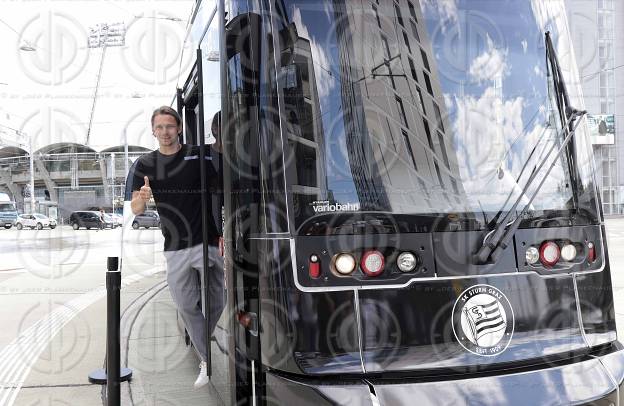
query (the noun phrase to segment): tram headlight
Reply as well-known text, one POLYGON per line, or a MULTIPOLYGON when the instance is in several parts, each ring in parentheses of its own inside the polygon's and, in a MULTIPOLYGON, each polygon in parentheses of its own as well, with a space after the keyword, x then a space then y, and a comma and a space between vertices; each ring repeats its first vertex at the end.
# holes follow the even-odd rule
POLYGON ((532 265, 537 263, 539 260, 539 252, 537 248, 533 247, 529 247, 526 251, 525 256, 527 263, 532 265))
POLYGON ((409 252, 402 252, 397 258, 397 266, 401 272, 409 272, 413 271, 416 267, 418 263, 418 259, 413 253, 409 252))
POLYGON ((356 265, 356 261, 354 257, 350 254, 346 253, 342 253, 335 256, 334 266, 335 270, 339 273, 343 275, 347 275, 351 273, 355 270, 356 265))
POLYGON ((569 262, 574 260, 577 256, 577 252, 576 247, 572 244, 568 244, 570 243, 564 245, 561 249, 561 258, 564 260, 569 262))
POLYGON ((380 274, 383 270, 384 264, 384 257, 379 251, 373 250, 365 253, 362 257, 361 262, 361 266, 362 270, 366 275, 371 276, 376 276, 380 274))

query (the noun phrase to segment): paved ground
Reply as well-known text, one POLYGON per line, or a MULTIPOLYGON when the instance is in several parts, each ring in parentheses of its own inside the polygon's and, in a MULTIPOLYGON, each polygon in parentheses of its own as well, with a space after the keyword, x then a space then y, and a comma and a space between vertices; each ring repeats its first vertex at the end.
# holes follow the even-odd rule
MULTIPOLYGON (((132 385, 122 384, 123 404, 148 405, 213 405, 228 397, 226 385, 215 391, 210 385, 197 391, 192 389, 192 383, 197 373, 197 359, 192 349, 186 347, 164 279, 162 237, 159 230, 124 230, 88 231, 61 227, 54 230, 0 230, 0 295, 2 299, 0 343, 0 405, 102 405, 102 387, 87 383, 88 373, 103 366, 105 350, 106 303, 104 286, 106 256, 121 255, 120 241, 124 240, 122 307, 125 311, 122 324, 122 359, 135 371, 132 385)), ((607 224, 618 324, 619 336, 624 338, 624 272, 620 271, 624 264, 624 219, 608 219, 607 224)), ((225 381, 224 366, 215 365, 215 382, 225 381)))
POLYGON ((624 339, 624 217, 622 218, 611 218, 606 221, 607 239, 609 250, 611 269, 611 273, 613 282, 615 307, 617 323, 618 337, 622 342, 624 339))

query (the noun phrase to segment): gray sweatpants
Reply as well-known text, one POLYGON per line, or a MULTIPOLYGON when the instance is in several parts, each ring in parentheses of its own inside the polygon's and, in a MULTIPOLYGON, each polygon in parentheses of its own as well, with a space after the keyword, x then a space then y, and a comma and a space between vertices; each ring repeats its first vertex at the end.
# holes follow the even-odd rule
MULTIPOLYGON (((200 353, 202 360, 206 360, 206 339, 204 327, 204 316, 200 307, 201 287, 198 281, 195 269, 199 270, 203 283, 203 249, 201 244, 190 248, 174 251, 164 251, 167 267, 167 277, 170 293, 195 347, 200 353)), ((217 247, 209 246, 209 270, 208 274, 209 282, 210 322, 208 332, 211 336, 224 308, 225 300, 223 259, 220 255, 217 247)))

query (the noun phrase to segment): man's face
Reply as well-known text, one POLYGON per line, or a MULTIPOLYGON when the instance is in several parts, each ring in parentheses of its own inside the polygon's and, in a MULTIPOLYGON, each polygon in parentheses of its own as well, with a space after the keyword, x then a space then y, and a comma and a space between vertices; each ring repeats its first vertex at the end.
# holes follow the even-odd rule
POLYGON ((178 142, 178 134, 180 133, 180 129, 176 122, 175 118, 173 116, 166 114, 159 114, 154 117, 153 128, 152 128, 154 136, 156 137, 161 147, 167 147, 176 145, 178 142))

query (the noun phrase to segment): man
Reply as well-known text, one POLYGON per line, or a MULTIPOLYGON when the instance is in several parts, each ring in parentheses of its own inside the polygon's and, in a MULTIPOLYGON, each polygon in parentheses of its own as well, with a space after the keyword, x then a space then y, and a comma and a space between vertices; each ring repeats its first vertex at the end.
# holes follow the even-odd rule
POLYGON ((100 230, 104 230, 105 226, 105 221, 104 212, 103 208, 100 208, 99 214, 99 218, 100 222, 99 223, 99 228, 100 230))
MULTIPOLYGON (((208 383, 206 360, 206 337, 204 327, 205 320, 199 305, 201 293, 195 269, 203 273, 203 247, 201 193, 200 149, 196 146, 181 145, 178 138, 182 131, 181 118, 174 109, 164 106, 154 110, 151 120, 153 133, 159 144, 158 149, 141 157, 136 165, 133 178, 131 208, 135 215, 143 213, 148 202, 153 195, 160 216, 162 233, 165 238, 164 251, 167 268, 167 279, 172 297, 183 320, 191 339, 201 358, 199 375, 194 385, 196 389, 208 383)), ((210 322, 207 333, 211 336, 224 306, 223 259, 219 250, 220 234, 213 218, 210 214, 207 224, 207 231, 209 238, 209 276, 210 322)), ((218 181, 219 177, 210 161, 205 161, 206 179, 210 191, 215 198, 220 187, 218 181)))

